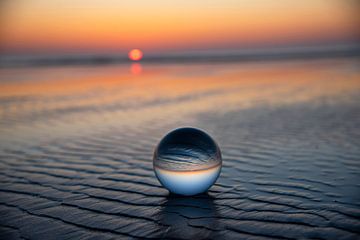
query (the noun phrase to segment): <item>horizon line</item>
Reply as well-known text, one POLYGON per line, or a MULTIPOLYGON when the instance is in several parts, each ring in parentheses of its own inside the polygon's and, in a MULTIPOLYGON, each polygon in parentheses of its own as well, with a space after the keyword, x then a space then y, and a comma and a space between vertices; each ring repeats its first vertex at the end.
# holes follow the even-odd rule
POLYGON ((72 54, 36 56, 24 56, 18 55, 0 56, 0 68, 37 67, 75 66, 88 65, 109 65, 129 63, 145 63, 154 64, 159 63, 163 64, 180 63, 214 63, 237 62, 270 61, 293 60, 300 59, 298 60, 329 58, 360 57, 360 44, 353 46, 331 47, 315 48, 311 47, 293 48, 271 49, 257 49, 237 50, 233 51, 227 50, 204 51, 179 53, 149 54, 139 61, 133 61, 128 58, 127 54, 72 54))

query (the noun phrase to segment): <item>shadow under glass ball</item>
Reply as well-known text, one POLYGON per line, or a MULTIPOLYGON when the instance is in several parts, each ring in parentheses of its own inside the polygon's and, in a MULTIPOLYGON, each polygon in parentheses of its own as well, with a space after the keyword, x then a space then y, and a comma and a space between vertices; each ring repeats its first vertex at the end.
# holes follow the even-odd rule
POLYGON ((153 162, 154 170, 157 177, 161 184, 172 193, 183 195, 193 195, 205 192, 214 184, 220 174, 222 163, 221 153, 219 148, 215 141, 206 133, 196 128, 179 128, 168 133, 160 142, 156 148, 154 153, 153 162))

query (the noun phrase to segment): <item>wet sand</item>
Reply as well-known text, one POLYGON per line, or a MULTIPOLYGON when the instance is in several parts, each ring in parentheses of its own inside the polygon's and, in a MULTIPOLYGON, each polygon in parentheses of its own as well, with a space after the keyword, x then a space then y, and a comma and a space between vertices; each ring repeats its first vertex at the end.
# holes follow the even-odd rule
POLYGON ((222 239, 358 239, 360 235, 360 79, 359 58, 332 60, 211 64, 160 64, 59 67, 0 69, 0 239, 66 239, 97 238, 102 239, 123 238, 222 239), (172 196, 158 182, 152 169, 152 157, 155 146, 166 133, 181 126, 193 126, 207 131, 219 144, 224 159, 220 177, 207 194, 191 197, 172 196))

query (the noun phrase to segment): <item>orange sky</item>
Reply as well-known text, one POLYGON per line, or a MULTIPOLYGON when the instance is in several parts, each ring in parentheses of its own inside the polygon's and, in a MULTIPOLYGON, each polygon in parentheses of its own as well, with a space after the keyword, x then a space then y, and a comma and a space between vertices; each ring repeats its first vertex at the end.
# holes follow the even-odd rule
POLYGON ((360 37, 357 28, 360 22, 358 14, 359 8, 355 0, 304 0, 300 1, 286 0, 199 0, 195 1, 137 0, 128 1, 78 0, 6 0, 1 4, 0 31, 0 47, 3 52, 105 52, 110 52, 114 51, 125 52, 133 48, 138 48, 150 52, 191 49, 221 49, 266 46, 299 45, 313 43, 345 43, 354 42, 360 37))

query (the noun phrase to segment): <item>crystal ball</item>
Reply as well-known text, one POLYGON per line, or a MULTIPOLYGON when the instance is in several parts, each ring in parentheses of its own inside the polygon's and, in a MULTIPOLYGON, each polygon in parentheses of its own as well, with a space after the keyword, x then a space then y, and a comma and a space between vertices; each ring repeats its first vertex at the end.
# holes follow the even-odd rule
POLYGON ((154 152, 153 161, 153 165, 156 176, 161 184, 172 193, 189 196, 199 194, 208 190, 216 181, 221 171, 222 161, 221 152, 217 144, 208 134, 201 130, 187 127, 173 130, 164 137, 157 146, 154 152))

